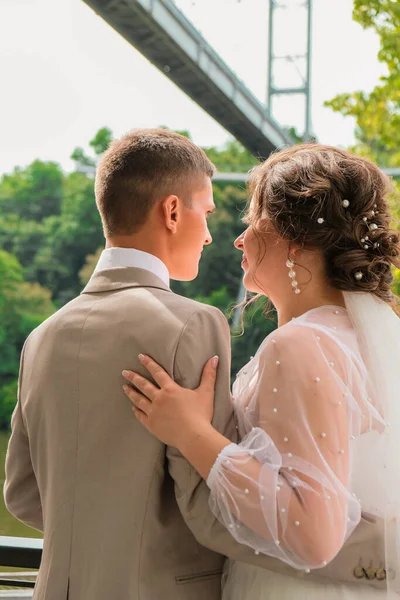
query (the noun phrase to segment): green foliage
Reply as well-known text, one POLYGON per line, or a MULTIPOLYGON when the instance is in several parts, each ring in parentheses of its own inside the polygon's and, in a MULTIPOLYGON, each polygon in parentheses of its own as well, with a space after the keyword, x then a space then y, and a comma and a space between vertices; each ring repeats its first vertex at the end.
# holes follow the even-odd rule
POLYGON ((232 172, 245 173, 259 162, 256 157, 252 156, 250 152, 245 148, 236 140, 232 140, 226 144, 224 148, 210 147, 204 148, 205 151, 208 157, 215 165, 220 172, 232 172))
POLYGON ((38 283, 31 284, 23 280, 23 269, 16 257, 0 249, 0 354, 1 358, 0 365, 0 429, 7 427, 15 404, 20 351, 26 338, 33 329, 54 312, 55 308, 51 300, 50 292, 40 287, 38 283))
POLYGON ((60 166, 54 162, 44 162, 36 160, 25 169, 16 167, 12 173, 4 175, 0 181, 0 214, 15 215, 25 220, 42 221, 45 217, 59 212, 63 195, 63 176, 60 166))
POLYGON ((112 140, 112 131, 106 127, 102 127, 96 134, 89 144, 94 151, 95 156, 89 156, 82 147, 77 147, 75 148, 71 155, 71 159, 75 161, 78 170, 86 172, 94 172, 96 165, 97 158, 108 148, 112 140))
POLYGON ((356 91, 352 93, 341 94, 325 104, 335 111, 347 116, 355 117, 357 126, 356 130, 357 144, 353 150, 378 162, 381 166, 392 167, 400 166, 400 3, 392 0, 354 0, 353 16, 365 29, 370 28, 376 32, 380 39, 380 50, 377 58, 387 66, 387 74, 381 77, 379 82, 369 94, 363 91, 356 91))
POLYGON ((89 143, 89 144, 93 149, 96 155, 96 156, 100 156, 109 146, 112 140, 112 131, 108 127, 104 127, 99 129, 95 136, 89 143))

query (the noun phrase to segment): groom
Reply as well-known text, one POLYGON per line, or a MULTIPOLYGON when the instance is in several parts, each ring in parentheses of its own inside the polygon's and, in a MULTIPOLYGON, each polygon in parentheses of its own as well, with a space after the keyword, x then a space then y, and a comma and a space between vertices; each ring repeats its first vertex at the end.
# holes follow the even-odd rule
POLYGON ((198 474, 176 450, 160 443, 134 418, 123 390, 122 369, 141 371, 138 353, 150 354, 183 386, 195 388, 199 383, 203 365, 212 355, 220 356, 213 423, 218 430, 235 441, 236 433, 230 398, 230 336, 226 320, 217 309, 171 293, 169 279, 184 281, 195 279, 203 247, 212 242, 206 219, 214 210, 211 180, 214 170, 205 153, 183 136, 160 129, 136 130, 113 143, 100 162, 96 180, 96 201, 102 220, 106 244, 95 273, 82 293, 31 333, 22 351, 18 400, 12 421, 12 431, 6 463, 5 501, 10 512, 26 524, 44 532, 43 558, 33 598, 40 600, 220 600, 224 556, 265 565, 272 559, 255 555, 252 550, 236 543, 208 509, 208 487, 198 474))

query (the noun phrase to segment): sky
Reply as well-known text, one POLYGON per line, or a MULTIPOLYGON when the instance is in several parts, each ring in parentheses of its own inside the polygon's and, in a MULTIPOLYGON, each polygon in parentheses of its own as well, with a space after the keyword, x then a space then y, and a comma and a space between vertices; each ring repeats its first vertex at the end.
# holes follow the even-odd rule
MULTIPOLYGON (((0 59, 2 90, 0 97, 0 174, 10 172, 16 166, 25 166, 35 159, 58 161, 66 171, 74 167, 69 157, 76 146, 85 147, 100 127, 109 126, 116 137, 135 127, 153 127, 164 125, 172 129, 188 129, 194 141, 202 146, 223 145, 231 136, 98 16, 81 0, 0 0, 0 59)), ((346 119, 324 107, 323 102, 339 93, 360 89, 370 91, 385 71, 377 59, 379 40, 372 31, 365 31, 351 19, 353 0, 313 0, 312 115, 314 133, 322 143, 345 146, 353 142, 354 122, 350 117, 346 119)), ((175 0, 177 4, 223 58, 260 100, 265 101, 267 72, 268 0, 175 0)), ((276 52, 286 54, 301 52, 305 34, 298 0, 284 0, 288 8, 277 13, 276 52)), ((278 101, 274 114, 280 123, 301 126, 303 113, 298 102, 288 99, 278 101)), ((275 75, 283 85, 291 82, 296 75, 288 69, 288 62, 280 61, 275 75)))

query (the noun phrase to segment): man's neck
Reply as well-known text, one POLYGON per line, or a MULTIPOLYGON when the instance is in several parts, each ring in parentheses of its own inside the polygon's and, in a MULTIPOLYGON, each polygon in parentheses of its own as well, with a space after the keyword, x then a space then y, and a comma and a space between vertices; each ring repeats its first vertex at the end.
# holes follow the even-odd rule
POLYGON ((106 242, 105 249, 114 248, 122 248, 138 250, 155 256, 164 262, 165 262, 165 258, 159 244, 155 243, 150 233, 146 236, 136 234, 138 235, 120 236, 114 236, 111 238, 106 238, 106 242))

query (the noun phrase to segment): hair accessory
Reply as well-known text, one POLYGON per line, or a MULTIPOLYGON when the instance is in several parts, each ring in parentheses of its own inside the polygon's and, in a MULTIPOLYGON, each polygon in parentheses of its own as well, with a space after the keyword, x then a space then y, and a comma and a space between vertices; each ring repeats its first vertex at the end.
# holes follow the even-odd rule
POLYGON ((344 208, 348 208, 350 205, 350 203, 348 199, 344 199, 342 202, 342 205, 344 208))
POLYGON ((298 283, 296 279, 296 273, 293 269, 295 263, 290 257, 289 258, 286 262, 286 266, 290 269, 288 274, 291 281, 292 288, 293 288, 296 294, 300 294, 302 292, 301 291, 298 287, 298 283))
POLYGON ((363 278, 363 273, 361 271, 357 271, 354 275, 354 278, 359 281, 360 280, 363 278))
POLYGON ((378 229, 378 225, 376 223, 372 223, 369 225, 369 229, 371 230, 375 230, 378 229))
POLYGON ((323 220, 325 219, 321 217, 317 219, 317 223, 319 224, 323 224, 325 220, 323 220))

